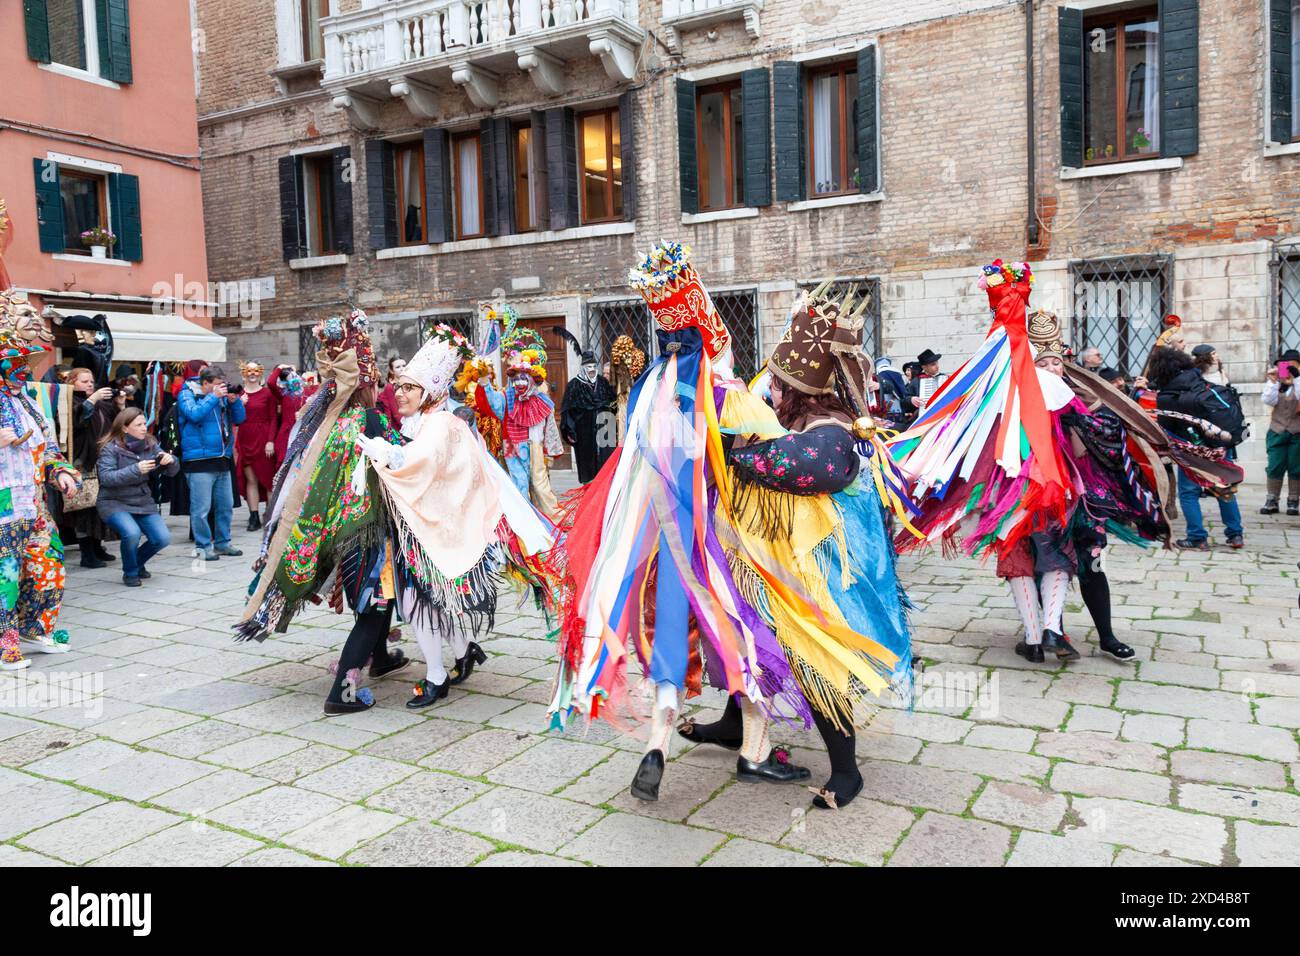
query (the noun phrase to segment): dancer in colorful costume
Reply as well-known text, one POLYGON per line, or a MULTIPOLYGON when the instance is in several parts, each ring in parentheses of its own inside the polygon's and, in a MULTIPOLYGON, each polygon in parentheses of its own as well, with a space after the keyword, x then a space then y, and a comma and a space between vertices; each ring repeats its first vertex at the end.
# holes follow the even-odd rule
POLYGON ((344 598, 357 617, 340 655, 334 682, 324 705, 326 716, 365 710, 374 704, 371 690, 360 687, 360 669, 370 660, 369 675, 376 679, 409 663, 400 651, 390 655, 387 642, 396 594, 391 523, 377 477, 369 475, 359 442, 363 437, 398 439, 375 406, 379 375, 364 313, 354 310, 348 317, 332 317, 312 329, 320 344, 316 363, 324 382, 301 414, 267 504, 263 544, 250 597, 236 630, 237 640, 263 640, 273 631, 285 631, 294 614, 333 582, 329 604, 341 614, 344 598))
POLYGON ((11 670, 29 666, 23 652, 62 653, 67 651, 68 633, 56 627, 65 582, 64 549, 47 505, 45 490, 48 485, 69 496, 80 487, 80 475, 62 456, 50 425, 24 388, 31 379, 31 369, 46 353, 46 349, 18 330, 24 315, 25 296, 0 291, 0 398, 0 669, 11 670))
POLYGON ((504 356, 506 387, 499 392, 485 375, 483 362, 473 366, 479 376, 474 393, 476 411, 482 416, 491 416, 501 422, 504 435, 502 454, 507 469, 516 486, 544 515, 553 520, 558 513, 558 503, 550 481, 548 458, 564 454, 555 419, 555 402, 541 389, 546 380, 546 349, 541 337, 533 330, 519 326, 516 310, 507 305, 491 311, 504 316, 505 324, 501 339, 504 356))
POLYGON ((449 388, 460 363, 472 353, 462 337, 446 326, 439 326, 397 379, 394 395, 402 415, 401 444, 379 437, 361 439, 361 446, 374 467, 396 531, 395 565, 399 612, 414 631, 427 663, 427 676, 417 684, 407 707, 424 708, 447 696, 450 684, 463 682, 487 656, 472 638, 491 625, 496 606, 498 581, 503 576, 523 586, 549 612, 555 611, 556 576, 546 563, 557 542, 557 531, 522 495, 467 423, 447 409, 449 388), (449 643, 457 663, 454 676, 442 666, 442 643, 449 643))
MULTIPOLYGON (((904 484, 866 412, 873 386, 870 362, 860 348, 866 299, 854 306, 852 290, 840 302, 825 298, 825 286, 799 298, 786 330, 768 363, 766 388, 776 405, 774 413, 765 406, 727 398, 722 417, 723 432, 749 432, 755 439, 743 445, 739 439, 727 457, 732 467, 733 511, 743 546, 732 558, 740 588, 763 613, 782 644, 828 750, 832 775, 822 787, 813 789, 815 807, 835 809, 852 801, 864 786, 856 759, 855 706, 869 690, 878 695, 889 685, 901 703, 910 705, 912 694, 911 648, 904 597, 894 567, 894 549, 884 522, 884 500, 907 522, 904 484), (748 555, 769 553, 840 629, 817 643, 783 614, 748 555)), ((689 740, 735 748, 741 744, 742 714, 733 699, 718 722, 706 726, 684 721, 678 732, 689 740)))
POLYGON ((638 348, 630 336, 621 334, 613 343, 610 352, 610 378, 615 394, 618 444, 622 444, 625 438, 628 403, 632 387, 645 369, 647 358, 645 352, 638 348))
POLYGON ((780 562, 793 559, 788 540, 772 544, 747 526, 759 511, 734 512, 739 494, 726 447, 751 436, 774 437, 783 433, 769 409, 731 373, 730 338, 682 245, 670 244, 656 248, 629 273, 629 282, 644 296, 658 325, 659 354, 633 388, 628 404, 626 440, 580 497, 566 544, 571 575, 563 619, 560 676, 550 709, 556 727, 572 714, 603 715, 616 724, 635 716, 627 666, 635 654, 653 696, 647 751, 634 777, 631 793, 643 800, 657 799, 680 695, 696 696, 705 674, 713 686, 739 698, 741 721, 737 775, 741 780, 787 782, 806 779, 809 772, 781 760, 766 737, 769 716, 812 718, 803 688, 825 700, 835 693, 811 672, 829 656, 841 661, 876 690, 887 684, 878 671, 843 649, 854 646, 892 668, 894 657, 823 611, 780 562), (779 643, 764 616, 784 632, 779 643))

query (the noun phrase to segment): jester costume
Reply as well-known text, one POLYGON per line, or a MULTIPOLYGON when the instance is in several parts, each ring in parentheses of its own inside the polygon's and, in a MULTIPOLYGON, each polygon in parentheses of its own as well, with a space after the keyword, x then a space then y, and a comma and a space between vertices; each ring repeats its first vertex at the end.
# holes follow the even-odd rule
POLYGON ((46 504, 46 486, 56 489, 63 474, 80 484, 80 474, 62 457, 51 427, 24 387, 31 379, 31 366, 47 352, 30 333, 29 308, 23 295, 5 291, 0 294, 0 392, 0 427, 13 435, 0 449, 0 669, 19 669, 29 665, 22 652, 59 653, 67 651, 68 633, 56 627, 65 581, 63 545, 46 504))
POLYGON ((414 630, 429 670, 406 705, 412 709, 428 706, 447 695, 450 684, 464 681, 487 656, 470 638, 490 624, 496 607, 498 581, 505 577, 533 596, 548 614, 554 610, 555 580, 547 561, 557 542, 557 531, 521 494, 467 423, 448 410, 449 388, 458 366, 471 353, 462 336, 440 325, 398 378, 397 389, 419 389, 419 410, 403 415, 400 445, 381 438, 364 438, 361 443, 374 468, 395 529, 396 582, 399 612, 414 630), (449 675, 441 661, 443 641, 450 645, 457 663, 455 676, 449 675))
POLYGON ((506 388, 497 390, 486 375, 486 363, 475 365, 481 375, 474 390, 475 409, 479 416, 493 419, 500 423, 503 436, 501 454, 508 473, 521 493, 530 497, 537 509, 552 520, 558 515, 558 503, 550 482, 548 458, 564 454, 556 423, 554 402, 545 391, 547 353, 541 337, 533 330, 519 326, 517 313, 510 305, 491 309, 491 314, 504 316, 505 326, 501 338, 506 388))
POLYGON ((356 620, 345 643, 324 709, 327 716, 363 710, 374 704, 370 689, 360 687, 360 669, 370 660, 370 677, 380 677, 409 663, 400 651, 389 654, 387 640, 396 595, 393 540, 387 510, 375 476, 369 473, 359 443, 364 437, 397 439, 383 415, 373 407, 379 377, 364 313, 353 311, 349 317, 332 317, 312 329, 320 344, 316 363, 325 382, 303 410, 268 501, 263 543, 247 607, 235 630, 237 640, 263 640, 273 631, 284 631, 302 605, 328 592, 331 606, 340 613, 345 599, 356 620))

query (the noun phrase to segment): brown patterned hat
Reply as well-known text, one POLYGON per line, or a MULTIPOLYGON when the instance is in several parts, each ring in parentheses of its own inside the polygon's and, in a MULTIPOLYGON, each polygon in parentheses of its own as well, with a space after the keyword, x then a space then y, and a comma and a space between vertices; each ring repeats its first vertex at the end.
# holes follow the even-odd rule
POLYGON ((859 345, 861 324, 856 313, 847 312, 846 302, 824 298, 825 286, 803 296, 798 304, 787 328, 767 364, 770 373, 784 384, 807 394, 824 394, 834 391, 835 353, 847 348, 856 349, 859 345))
POLYGON ((1037 310, 1028 316, 1028 339, 1035 351, 1035 359, 1051 354, 1066 360, 1070 353, 1061 340, 1061 326, 1059 318, 1055 313, 1045 310, 1037 310))

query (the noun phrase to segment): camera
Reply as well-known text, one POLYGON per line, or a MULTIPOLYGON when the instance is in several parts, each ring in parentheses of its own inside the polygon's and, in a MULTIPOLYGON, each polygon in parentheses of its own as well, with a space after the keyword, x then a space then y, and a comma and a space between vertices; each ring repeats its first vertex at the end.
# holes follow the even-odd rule
POLYGON ((154 457, 154 464, 160 467, 162 466, 162 461, 165 455, 166 454, 160 451, 154 457))

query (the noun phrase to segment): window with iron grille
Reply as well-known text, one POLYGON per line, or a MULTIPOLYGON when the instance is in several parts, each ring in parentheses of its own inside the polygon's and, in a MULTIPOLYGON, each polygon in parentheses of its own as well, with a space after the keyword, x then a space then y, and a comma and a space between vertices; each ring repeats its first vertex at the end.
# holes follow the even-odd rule
POLYGON ((738 378, 746 380, 755 375, 760 365, 757 308, 757 289, 713 293, 712 298, 716 309, 730 335, 734 370, 738 378))
POLYGON ((1300 349, 1300 247, 1295 246, 1277 250, 1272 264, 1274 312, 1274 334, 1275 356, 1289 349, 1300 349))
MULTIPOLYGON (((881 340, 881 324, 880 281, 878 277, 862 278, 836 279, 828 288, 825 293, 830 299, 841 300, 851 289, 855 291, 851 308, 857 308, 864 294, 870 297, 870 303, 863 314, 862 347, 873 360, 880 356, 881 340)), ((809 282, 800 284, 801 290, 812 290, 819 286, 821 282, 809 282)))
POLYGON ((298 330, 299 350, 299 372, 312 371, 316 369, 316 353, 320 345, 313 334, 314 324, 300 326, 298 330))
POLYGON ((475 313, 471 312, 426 315, 421 317, 420 334, 421 343, 426 342, 430 337, 435 326, 439 324, 446 325, 461 333, 476 347, 478 346, 477 321, 475 313))
POLYGON ((584 347, 594 352, 601 363, 608 360, 614 341, 621 335, 628 335, 637 347, 646 353, 648 358, 653 358, 657 351, 652 319, 644 300, 638 296, 621 300, 593 302, 587 304, 583 339, 584 347))
POLYGON ((1120 370, 1130 377, 1142 374, 1171 303, 1172 256, 1144 256, 1082 261, 1070 263, 1074 350, 1077 354, 1089 346, 1100 350, 1103 365, 1120 370))

